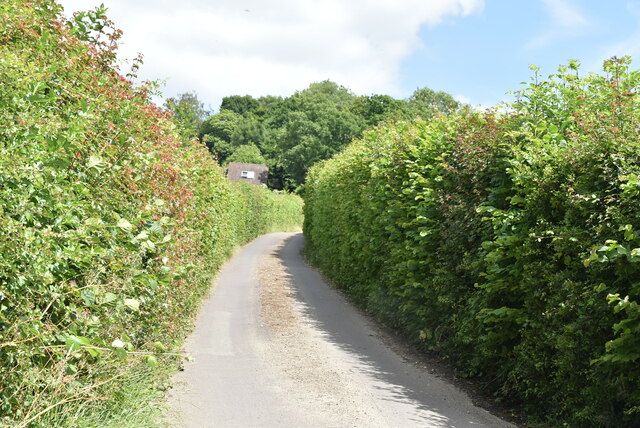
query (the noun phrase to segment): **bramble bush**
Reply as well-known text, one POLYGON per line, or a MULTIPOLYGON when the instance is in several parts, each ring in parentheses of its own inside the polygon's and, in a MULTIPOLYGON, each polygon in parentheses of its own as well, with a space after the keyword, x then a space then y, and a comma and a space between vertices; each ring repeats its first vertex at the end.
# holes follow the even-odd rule
POLYGON ((0 8, 0 252, 0 426, 129 426, 125 413, 144 413, 147 402, 132 410, 129 406, 131 388, 154 389, 154 378, 166 363, 175 363, 175 353, 216 270, 236 247, 265 232, 298 228, 301 221, 301 201, 297 196, 273 193, 268 190, 228 181, 205 147, 195 142, 183 142, 167 113, 154 106, 148 97, 155 87, 150 83, 135 86, 131 81, 141 61, 134 61, 130 75, 122 76, 115 60, 120 33, 106 17, 104 8, 78 13, 68 22, 61 16, 61 7, 53 0, 2 0, 0 8))
POLYGON ((540 79, 537 69, 531 82, 516 93, 518 99, 504 112, 491 111, 437 118, 429 122, 386 123, 349 146, 345 152, 311 169, 305 189, 305 233, 310 259, 358 302, 385 322, 404 331, 425 349, 440 352, 467 375, 479 378, 486 389, 511 405, 521 406, 532 418, 529 422, 555 426, 640 426, 640 262, 640 172, 639 105, 640 72, 631 70, 629 57, 606 60, 602 74, 579 75, 579 64, 573 61, 545 80, 540 79))

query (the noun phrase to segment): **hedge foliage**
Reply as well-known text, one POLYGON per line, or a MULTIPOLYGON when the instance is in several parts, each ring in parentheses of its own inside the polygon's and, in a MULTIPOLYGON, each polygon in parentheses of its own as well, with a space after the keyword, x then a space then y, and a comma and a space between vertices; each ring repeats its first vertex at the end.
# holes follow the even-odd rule
POLYGON ((61 16, 61 7, 52 0, 2 0, 0 8, 0 426, 108 426, 109 415, 96 416, 92 409, 114 403, 113 409, 127 411, 120 402, 127 394, 125 380, 147 372, 143 382, 151 382, 154 366, 169 359, 169 352, 180 343, 202 296, 207 291, 213 274, 234 248, 265 232, 298 228, 302 220, 300 198, 244 184, 231 184, 203 145, 182 142, 167 114, 150 103, 151 85, 133 86, 130 75, 122 76, 116 64, 116 46, 120 34, 104 16, 104 10, 77 14, 69 23, 61 16))
POLYGON ((517 92, 518 100, 505 112, 476 113, 422 122, 385 124, 352 144, 344 153, 311 169, 305 191, 305 231, 310 259, 357 301, 386 322, 401 329, 427 348, 444 354, 468 376, 476 376, 501 399, 520 404, 536 421, 553 426, 640 426, 640 203, 640 106, 639 102, 640 72, 631 70, 629 57, 605 61, 603 74, 579 75, 579 65, 573 61, 545 80, 540 80, 537 70, 532 82, 517 92))

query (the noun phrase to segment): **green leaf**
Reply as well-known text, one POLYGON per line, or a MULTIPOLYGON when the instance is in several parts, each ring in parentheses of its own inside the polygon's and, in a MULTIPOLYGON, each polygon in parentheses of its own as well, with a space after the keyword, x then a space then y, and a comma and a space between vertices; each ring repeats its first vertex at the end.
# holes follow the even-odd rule
POLYGON ((525 199, 522 197, 518 195, 516 195, 511 198, 510 203, 511 205, 515 205, 520 204, 525 202, 525 199))
POLYGON ((102 351, 101 349, 97 349, 93 347, 85 347, 84 350, 88 352, 92 357, 98 357, 100 354, 101 356, 102 351))
POLYGON ((87 218, 84 222, 85 225, 88 226, 98 226, 102 224, 103 223, 101 219, 93 217, 89 218, 87 218))
POLYGON ((66 348, 68 352, 74 352, 80 349, 84 346, 91 346, 91 342, 88 338, 80 336, 72 335, 68 335, 65 342, 66 348))
POLYGON ((80 295, 83 300, 84 305, 86 306, 90 306, 94 304, 96 300, 95 291, 95 290, 91 288, 88 288, 81 291, 80 295))
POLYGON ((140 246, 141 249, 150 251, 154 251, 156 248, 155 244, 150 240, 146 240, 142 242, 140 246))
POLYGON ((117 225, 120 228, 127 231, 131 231, 133 227, 133 226, 130 222, 123 218, 122 218, 118 220, 117 225))
POLYGON ((147 364, 152 367, 156 367, 158 366, 158 362, 156 357, 152 355, 147 355, 145 359, 147 364))
POLYGON ((156 340, 153 344, 153 345, 157 351, 164 352, 166 351, 166 347, 161 342, 157 341, 156 340))
POLYGON ((106 163, 102 158, 98 156, 94 155, 90 156, 87 163, 87 167, 89 168, 93 168, 99 170, 105 169, 107 165, 106 163))
POLYGON ((128 354, 126 350, 123 348, 113 348, 114 353, 116 356, 118 358, 122 360, 126 359, 128 354))
POLYGON ((69 167, 72 163, 71 159, 60 157, 55 157, 53 158, 47 162, 47 166, 58 169, 65 169, 69 167))
POLYGON ((131 241, 135 243, 142 241, 148 239, 149 235, 147 231, 142 231, 131 241))
POLYGON ((108 306, 113 304, 116 301, 117 297, 114 293, 108 292, 101 296, 99 300, 99 304, 108 306))
POLYGON ((131 298, 128 298, 124 299, 124 305, 128 308, 134 311, 139 311, 140 306, 140 302, 136 299, 131 298))

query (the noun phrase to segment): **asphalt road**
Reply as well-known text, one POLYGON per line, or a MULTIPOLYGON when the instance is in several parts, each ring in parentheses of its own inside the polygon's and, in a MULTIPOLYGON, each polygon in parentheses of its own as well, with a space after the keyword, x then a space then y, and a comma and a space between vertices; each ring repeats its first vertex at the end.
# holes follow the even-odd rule
POLYGON ((430 373, 429 369, 409 363, 382 341, 375 327, 337 292, 325 283, 321 275, 307 266, 300 254, 304 239, 301 234, 279 234, 262 236, 246 246, 229 261, 219 273, 211 295, 202 308, 195 329, 184 347, 194 358, 174 379, 174 388, 169 392, 166 422, 171 426, 186 427, 507 427, 513 426, 474 405, 465 394, 452 385, 430 373))

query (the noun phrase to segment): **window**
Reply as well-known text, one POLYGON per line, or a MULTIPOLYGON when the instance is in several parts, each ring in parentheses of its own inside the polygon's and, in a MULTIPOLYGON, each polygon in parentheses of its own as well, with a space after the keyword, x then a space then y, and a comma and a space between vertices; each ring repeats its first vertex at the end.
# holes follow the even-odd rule
POLYGON ((242 171, 241 174, 241 178, 252 179, 254 178, 254 171, 242 171))

